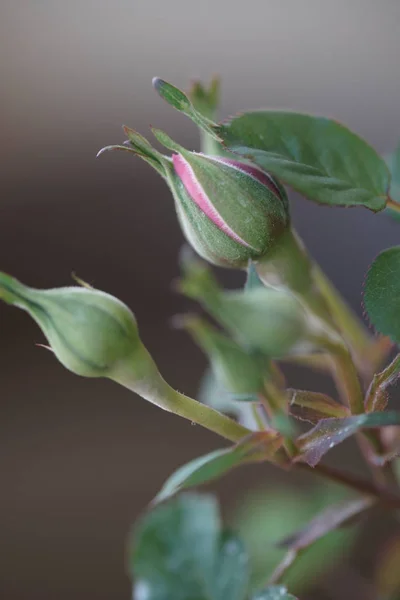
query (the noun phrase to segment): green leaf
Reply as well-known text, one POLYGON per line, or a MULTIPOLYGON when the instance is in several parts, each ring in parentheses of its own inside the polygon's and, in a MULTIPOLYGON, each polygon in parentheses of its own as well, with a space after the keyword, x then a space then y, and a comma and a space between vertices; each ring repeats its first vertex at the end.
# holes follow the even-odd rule
POLYGON ((130 564, 135 580, 133 599, 138 600, 234 600, 245 600, 248 583, 248 563, 247 554, 241 542, 231 533, 221 531, 221 523, 217 503, 212 497, 186 494, 169 503, 158 507, 144 517, 137 527, 131 542, 130 564))
POLYGON ((297 441, 300 453, 295 460, 305 462, 314 467, 328 451, 357 432, 362 429, 388 426, 393 425, 400 425, 400 412, 390 411, 358 415, 341 419, 335 418, 322 419, 315 427, 300 437, 297 441))
POLYGON ((282 445, 282 438, 279 434, 266 432, 257 432, 248 436, 233 447, 212 452, 204 456, 197 458, 181 467, 170 476, 155 499, 155 502, 162 502, 179 491, 208 482, 221 476, 240 465, 251 462, 258 462, 270 459, 282 445))
POLYGON ((396 343, 400 343, 400 245, 386 250, 379 254, 371 266, 366 277, 364 291, 364 306, 371 323, 378 332, 389 337, 396 343))
POLYGON ((362 205, 374 211, 379 211, 385 208, 390 178, 388 169, 384 161, 369 144, 357 135, 336 121, 326 118, 291 112, 277 111, 261 111, 244 113, 214 128, 228 149, 254 162, 308 198, 322 204, 342 206, 353 206, 362 205))
POLYGON ((288 593, 286 588, 283 586, 269 586, 269 587, 253 596, 252 596, 251 600, 297 600, 294 596, 288 593))

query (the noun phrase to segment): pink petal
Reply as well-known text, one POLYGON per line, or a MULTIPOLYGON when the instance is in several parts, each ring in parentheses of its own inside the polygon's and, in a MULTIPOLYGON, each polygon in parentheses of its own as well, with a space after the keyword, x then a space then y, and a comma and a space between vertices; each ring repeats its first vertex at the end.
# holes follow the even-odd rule
POLYGON ((195 203, 217 227, 231 238, 242 245, 251 248, 249 244, 237 235, 229 226, 215 208, 199 182, 198 181, 191 166, 181 154, 174 154, 172 157, 175 170, 191 198, 195 203))
POLYGON ((208 157, 217 162, 229 165, 238 170, 249 175, 267 187, 279 198, 281 198, 281 194, 280 191, 272 177, 266 172, 261 169, 255 165, 249 165, 245 163, 238 161, 226 158, 214 157, 208 157))

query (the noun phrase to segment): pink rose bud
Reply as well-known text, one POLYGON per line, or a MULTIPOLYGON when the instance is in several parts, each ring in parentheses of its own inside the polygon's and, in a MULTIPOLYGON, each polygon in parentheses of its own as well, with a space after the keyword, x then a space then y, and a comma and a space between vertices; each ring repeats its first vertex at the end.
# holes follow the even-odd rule
POLYGON ((168 174, 167 180, 173 192, 178 217, 186 237, 198 254, 214 264, 231 267, 244 267, 250 259, 255 260, 265 256, 273 248, 290 226, 289 208, 286 193, 280 184, 267 173, 255 165, 240 161, 191 152, 179 147, 160 131, 154 131, 157 138, 165 145, 173 150, 178 150, 172 157, 174 172, 168 174))
POLYGON ((156 169, 167 182, 174 196, 176 212, 184 234, 188 241, 200 256, 214 264, 227 267, 240 268, 245 267, 249 260, 258 260, 265 257, 275 248, 290 228, 290 219, 288 201, 284 188, 271 176, 256 165, 242 161, 212 156, 188 151, 177 144, 162 131, 153 129, 154 135, 164 146, 173 151, 172 159, 159 153, 141 136, 129 128, 125 128, 130 146, 109 146, 103 150, 123 150, 135 153, 156 169))

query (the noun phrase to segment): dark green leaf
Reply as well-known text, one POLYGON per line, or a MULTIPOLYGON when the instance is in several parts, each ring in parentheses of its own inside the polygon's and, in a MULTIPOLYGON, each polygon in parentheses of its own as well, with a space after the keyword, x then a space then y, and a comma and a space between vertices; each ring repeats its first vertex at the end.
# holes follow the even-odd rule
POLYGON ((336 121, 327 118, 282 111, 261 111, 245 113, 216 127, 215 131, 229 149, 253 161, 311 200, 328 205, 349 206, 362 205, 374 211, 382 210, 386 205, 390 174, 384 161, 369 144, 357 135, 336 121))
POLYGON ((362 429, 388 426, 393 425, 400 425, 400 412, 390 411, 392 412, 380 412, 360 415, 339 419, 335 418, 323 419, 312 429, 300 437, 297 441, 300 453, 296 460, 305 462, 314 467, 320 460, 324 454, 337 445, 357 432, 362 429))
POLYGON ((364 292, 364 305, 369 318, 372 324, 378 332, 389 337, 396 343, 400 343, 400 245, 386 250, 379 254, 371 266, 366 276, 364 292))
POLYGON ((221 523, 217 504, 212 497, 185 494, 169 503, 158 507, 144 517, 137 528, 131 544, 130 564, 135 580, 133 600, 233 600, 245 600, 248 583, 248 563, 247 554, 241 542, 232 534, 221 531, 221 523))
POLYGON ((297 600, 294 596, 288 593, 286 588, 283 586, 269 586, 269 587, 253 596, 251 600, 297 600))
POLYGON ((225 474, 234 468, 246 463, 267 460, 273 456, 282 444, 282 437, 278 434, 263 432, 257 432, 248 436, 233 447, 215 451, 204 456, 197 458, 181 467, 168 479, 155 499, 156 502, 163 501, 179 491, 208 482, 225 474))

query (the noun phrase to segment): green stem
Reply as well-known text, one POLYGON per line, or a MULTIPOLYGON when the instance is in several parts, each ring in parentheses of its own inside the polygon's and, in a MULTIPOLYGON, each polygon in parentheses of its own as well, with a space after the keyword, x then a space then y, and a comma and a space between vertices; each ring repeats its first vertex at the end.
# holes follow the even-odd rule
POLYGON ((288 400, 285 394, 276 386, 270 382, 265 382, 265 394, 260 394, 260 401, 264 405, 273 427, 279 431, 283 437, 283 444, 289 458, 294 458, 298 451, 296 446, 292 438, 293 433, 288 414, 288 400))
POLYGON ((308 472, 313 473, 323 478, 340 484, 346 487, 362 494, 366 494, 375 498, 380 502, 392 509, 396 510, 400 509, 400 495, 386 487, 378 485, 368 480, 359 477, 353 474, 347 473, 332 467, 323 464, 319 464, 315 467, 311 467, 305 463, 297 463, 296 467, 308 472))
POLYGON ((122 366, 118 373, 113 376, 113 380, 141 396, 145 399, 165 410, 206 428, 231 441, 236 442, 250 434, 250 430, 228 417, 210 407, 195 400, 173 389, 162 377, 146 349, 143 346, 142 372, 139 374, 135 363, 128 363, 122 366))
POLYGON ((388 355, 392 347, 392 343, 388 338, 382 337, 375 339, 371 337, 362 322, 348 305, 336 288, 318 265, 314 263, 313 273, 315 282, 322 295, 341 334, 350 348, 357 368, 360 373, 368 384, 373 375, 388 355))
POLYGON ((313 268, 315 280, 340 330, 346 338, 351 346, 357 351, 361 353, 365 352, 368 348, 371 341, 370 336, 363 325, 319 266, 316 263, 313 268))
POLYGON ((302 241, 294 230, 290 228, 280 237, 279 242, 269 251, 266 259, 261 259, 255 263, 257 273, 264 285, 268 286, 285 288, 295 295, 312 314, 320 319, 331 330, 335 329, 334 323, 327 304, 319 290, 316 286, 313 277, 313 262, 306 250, 302 241))
MULTIPOLYGON (((365 412, 362 392, 357 372, 347 347, 343 345, 332 347, 330 355, 334 365, 334 376, 337 387, 349 407, 352 414, 361 414, 365 412)), ((381 485, 385 483, 385 473, 376 464, 374 460, 374 454, 380 455, 382 450, 380 437, 378 432, 373 430, 366 430, 355 435, 361 452, 370 471, 377 485, 381 485)))
POLYGON ((299 557, 300 551, 293 549, 289 549, 284 556, 282 560, 277 566, 268 580, 267 585, 273 585, 279 583, 293 564, 298 557, 299 557))
POLYGON ((168 397, 170 405, 169 410, 179 416, 189 420, 206 428, 231 441, 237 442, 252 432, 232 419, 220 413, 214 409, 191 398, 179 392, 168 386, 168 397))
POLYGON ((394 200, 389 196, 388 195, 387 205, 386 203, 386 208, 390 208, 392 210, 396 212, 400 212, 400 203, 399 203, 394 200))

